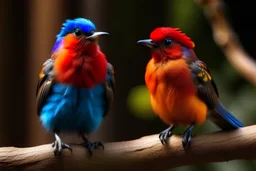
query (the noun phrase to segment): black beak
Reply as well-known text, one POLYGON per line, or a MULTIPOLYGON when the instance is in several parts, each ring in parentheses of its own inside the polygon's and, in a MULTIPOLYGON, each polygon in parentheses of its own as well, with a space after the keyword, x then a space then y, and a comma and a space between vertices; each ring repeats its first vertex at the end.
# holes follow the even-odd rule
POLYGON ((109 33, 105 32, 95 32, 90 36, 86 37, 86 39, 92 39, 102 35, 109 35, 109 33))
POLYGON ((155 48, 160 47, 158 45, 154 43, 151 39, 146 39, 144 40, 140 40, 136 43, 141 44, 150 48, 155 48))

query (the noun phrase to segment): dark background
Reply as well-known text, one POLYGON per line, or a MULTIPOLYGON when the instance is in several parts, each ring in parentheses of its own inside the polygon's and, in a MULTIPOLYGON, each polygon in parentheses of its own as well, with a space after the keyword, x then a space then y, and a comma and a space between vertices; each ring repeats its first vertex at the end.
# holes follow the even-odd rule
MULTIPOLYGON (((115 68, 116 86, 115 102, 112 111, 98 131, 89 136, 93 139, 108 141, 117 141, 134 139, 146 135, 158 133, 167 127, 152 112, 149 103, 149 96, 144 84, 145 67, 150 57, 149 50, 136 44, 137 40, 147 38, 153 29, 160 26, 180 27, 196 44, 195 50, 199 58, 207 63, 217 84, 220 94, 220 99, 227 108, 246 125, 250 125, 256 123, 256 89, 240 76, 229 63, 212 38, 212 30, 201 8, 191 0, 173 0, 151 1, 143 0, 139 1, 131 0, 127 1, 109 0, 75 0, 71 1, 53 0, 25 0, 21 1, 3 0, 0 4, 0 105, 0 146, 9 146, 25 147, 53 142, 53 135, 43 129, 36 114, 36 98, 35 94, 38 74, 42 64, 49 56, 62 23, 67 19, 82 17, 92 20, 96 25, 99 31, 109 31, 110 36, 102 38, 100 42, 101 48, 115 68)), ((250 55, 256 57, 255 44, 256 36, 254 22, 256 16, 253 1, 243 1, 225 0, 228 16, 244 47, 250 55)), ((256 169, 256 161, 241 161, 228 162, 177 168, 172 170, 213 170, 252 171, 256 169)), ((207 122, 196 129, 197 134, 213 132, 219 130, 211 123, 207 122)), ((72 135, 62 135, 67 139, 71 140, 72 135)))

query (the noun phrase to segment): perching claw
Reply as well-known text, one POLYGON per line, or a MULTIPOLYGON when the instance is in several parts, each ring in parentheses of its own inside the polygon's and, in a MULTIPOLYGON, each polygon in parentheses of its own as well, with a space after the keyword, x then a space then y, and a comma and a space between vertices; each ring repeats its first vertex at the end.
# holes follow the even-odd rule
POLYGON ((54 153, 56 156, 61 154, 63 149, 67 148, 68 149, 72 152, 72 150, 71 146, 62 142, 59 136, 55 133, 55 140, 52 144, 52 146, 54 149, 54 153))
POLYGON ((192 135, 192 129, 194 128, 195 124, 193 124, 191 125, 187 128, 183 134, 182 141, 183 148, 186 150, 190 147, 192 135))
POLYGON ((95 142, 90 142, 87 137, 85 137, 82 133, 81 137, 84 141, 82 144, 83 146, 87 148, 90 155, 91 157, 93 152, 96 148, 101 147, 102 147, 104 151, 104 147, 103 143, 97 141, 95 142))
POLYGON ((168 127, 166 130, 162 131, 159 135, 159 138, 162 144, 167 144, 167 139, 172 135, 172 131, 174 128, 174 126, 172 126, 168 127))

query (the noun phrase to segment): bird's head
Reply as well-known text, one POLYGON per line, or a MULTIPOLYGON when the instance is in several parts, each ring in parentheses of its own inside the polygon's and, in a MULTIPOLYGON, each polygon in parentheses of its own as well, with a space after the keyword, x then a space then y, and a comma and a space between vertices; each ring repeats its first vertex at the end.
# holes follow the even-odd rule
POLYGON ((96 28, 93 22, 87 19, 83 18, 78 18, 71 20, 66 20, 60 32, 57 36, 57 39, 54 48, 53 47, 51 58, 55 60, 54 68, 54 72, 55 78, 59 83, 69 84, 73 85, 77 87, 90 88, 99 83, 103 83, 106 77, 107 67, 107 63, 105 55, 100 51, 98 44, 98 40, 99 36, 109 34, 106 32, 95 32, 96 28))
POLYGON ((178 28, 166 27, 159 27, 152 31, 150 35, 150 39, 140 40, 137 43, 144 45, 152 49, 152 57, 157 61, 163 61, 171 59, 172 60, 182 58, 184 49, 189 50, 189 49, 193 49, 195 45, 193 41, 178 28))
POLYGON ((106 32, 96 32, 96 27, 93 22, 87 19, 83 18, 78 18, 71 20, 69 19, 64 23, 62 28, 60 32, 57 36, 56 42, 54 47, 52 51, 53 54, 58 48, 63 47, 66 49, 71 49, 82 52, 91 51, 96 50, 99 36, 104 35, 108 35, 108 33, 106 32))

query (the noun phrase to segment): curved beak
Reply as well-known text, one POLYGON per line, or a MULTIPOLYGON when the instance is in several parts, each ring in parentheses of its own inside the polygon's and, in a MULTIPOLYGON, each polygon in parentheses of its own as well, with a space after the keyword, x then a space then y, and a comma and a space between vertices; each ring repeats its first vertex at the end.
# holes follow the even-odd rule
POLYGON ((151 39, 143 39, 145 40, 140 40, 136 43, 141 44, 150 48, 155 48, 160 47, 158 45, 154 43, 151 39))
POLYGON ((86 37, 86 39, 92 39, 102 35, 109 35, 109 33, 105 32, 95 32, 90 36, 86 37))

